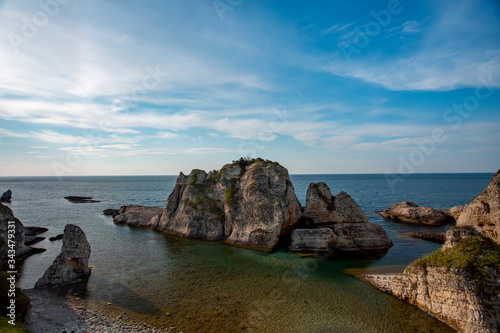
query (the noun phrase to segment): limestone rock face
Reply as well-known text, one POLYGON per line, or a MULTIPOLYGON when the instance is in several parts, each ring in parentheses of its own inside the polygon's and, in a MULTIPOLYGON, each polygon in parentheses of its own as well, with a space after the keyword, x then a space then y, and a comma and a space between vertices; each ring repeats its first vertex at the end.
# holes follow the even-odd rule
POLYGON ((413 202, 409 201, 392 204, 389 209, 379 212, 384 218, 392 220, 410 223, 433 225, 455 224, 455 220, 452 216, 443 211, 428 207, 420 207, 413 202))
POLYGON ((68 224, 65 228, 63 236, 63 243, 61 252, 55 259, 52 265, 47 269, 42 277, 36 283, 35 288, 51 287, 78 282, 81 276, 90 275, 90 270, 88 266, 88 262, 91 252, 91 248, 86 236, 82 229, 75 225, 68 224))
MULTIPOLYGON (((500 271, 492 267, 487 267, 487 275, 474 276, 467 270, 428 263, 423 265, 417 261, 407 267, 402 274, 375 275, 371 274, 361 276, 366 280, 379 289, 417 306, 444 321, 463 332, 498 332, 500 328, 500 271)), ((479 232, 469 227, 455 227, 446 232, 446 241, 441 251, 449 251, 441 253, 439 257, 452 256, 468 257, 472 255, 481 256, 485 255, 465 252, 453 253, 460 247, 459 243, 471 238, 476 239, 486 239, 479 232)), ((477 258, 467 259, 476 262, 477 258)), ((461 251, 470 251, 461 247, 461 251)))
POLYGON ((303 214, 303 218, 310 219, 316 224, 329 223, 350 223, 369 222, 367 217, 359 206, 350 195, 342 191, 337 194, 337 196, 332 196, 330 189, 323 181, 318 183, 311 183, 308 188, 306 196, 306 206, 303 214))
POLYGON ((455 206, 449 209, 449 213, 454 217, 457 222, 458 220, 460 215, 463 211, 465 207, 465 205, 458 205, 460 206, 455 206))
POLYGON ((485 190, 478 196, 471 201, 463 210, 457 222, 457 226, 471 226, 486 236, 491 238, 500 244, 500 171, 498 171, 491 180, 485 190))
POLYGON ((329 244, 337 237, 331 228, 317 228, 315 229, 296 229, 292 232, 291 237, 291 243, 290 250, 296 252, 307 251, 327 253, 331 251, 329 244))
MULTIPOLYGON (((489 298, 484 296, 474 288, 474 283, 459 271, 440 267, 430 267, 426 268, 409 266, 401 275, 366 275, 365 278, 376 287, 401 299, 418 306, 424 310, 445 321, 454 327, 465 332, 498 332, 500 328, 500 296, 489 298)), ((497 289, 500 284, 497 277, 497 289)))
POLYGON ((336 197, 332 196, 329 187, 324 183, 310 183, 306 197, 306 206, 301 220, 311 228, 296 229, 292 232, 290 250, 297 252, 322 252, 332 254, 338 251, 347 252, 370 251, 385 251, 393 245, 386 233, 380 225, 370 223, 363 211, 350 195, 341 191, 336 197))
POLYGON ((5 192, 4 192, 0 198, 0 202, 11 202, 12 198, 12 191, 10 189, 5 192))
POLYGON ((380 225, 372 223, 345 223, 343 224, 334 224, 327 227, 311 229, 297 229, 292 232, 290 250, 296 252, 319 252, 333 254, 338 251, 345 252, 374 251, 381 251, 386 250, 392 246, 392 242, 380 225))
POLYGON ((141 216, 143 208, 122 208, 123 212, 115 217, 115 222, 151 228, 157 230, 187 237, 223 241, 233 244, 251 247, 262 250, 270 250, 274 248, 282 236, 290 234, 296 225, 301 215, 301 208, 286 169, 277 163, 258 159, 254 161, 241 160, 224 166, 220 171, 207 173, 202 170, 195 169, 187 176, 181 173, 162 213, 157 222, 156 218, 157 210, 150 210, 151 215, 141 216), (132 218, 130 212, 137 209, 137 218, 132 218))
POLYGON ((108 211, 112 211, 113 218, 115 223, 128 225, 155 229, 157 227, 164 209, 157 207, 152 207, 136 205, 130 205, 128 206, 123 206, 118 210, 105 210, 108 211))
POLYGON ((8 207, 0 203, 0 267, 5 268, 7 267, 8 257, 7 258, 8 253, 9 227, 9 222, 13 220, 15 226, 15 230, 13 239, 16 259, 20 259, 41 251, 41 249, 36 249, 26 245, 25 242, 26 241, 23 224, 14 216, 12 210, 8 207))

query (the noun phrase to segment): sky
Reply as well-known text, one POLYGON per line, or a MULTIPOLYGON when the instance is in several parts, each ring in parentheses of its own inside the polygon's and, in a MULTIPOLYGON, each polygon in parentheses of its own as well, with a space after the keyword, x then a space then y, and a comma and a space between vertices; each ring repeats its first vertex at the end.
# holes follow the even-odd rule
POLYGON ((492 0, 388 0, 382 1, 214 0, 114 0, 0 0, 0 176, 145 175, 175 175, 195 168, 212 170, 241 157, 260 157, 280 162, 293 174, 375 173, 496 172, 500 167, 500 2, 492 0))

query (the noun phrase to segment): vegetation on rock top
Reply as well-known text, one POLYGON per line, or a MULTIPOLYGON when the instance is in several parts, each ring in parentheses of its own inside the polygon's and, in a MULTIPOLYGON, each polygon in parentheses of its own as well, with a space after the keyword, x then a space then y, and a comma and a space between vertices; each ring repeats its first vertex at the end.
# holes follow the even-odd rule
POLYGON ((445 267, 451 269, 455 269, 462 270, 470 275, 473 281, 478 282, 487 281, 491 279, 493 274, 500 274, 500 246, 489 238, 477 236, 461 239, 456 246, 444 250, 440 249, 425 257, 414 262, 411 266, 424 268, 431 267, 445 267))

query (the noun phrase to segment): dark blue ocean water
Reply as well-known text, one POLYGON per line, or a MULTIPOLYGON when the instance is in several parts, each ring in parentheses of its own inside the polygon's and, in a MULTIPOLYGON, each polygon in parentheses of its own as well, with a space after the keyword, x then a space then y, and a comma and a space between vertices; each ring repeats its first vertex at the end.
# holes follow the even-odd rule
POLYGON ((47 239, 35 245, 48 249, 44 253, 27 258, 19 285, 30 289, 59 252, 61 242, 48 242, 48 237, 61 233, 67 223, 75 223, 83 228, 92 246, 91 265, 95 266, 82 296, 89 305, 104 306, 103 310, 112 314, 125 313, 136 321, 146 321, 158 327, 174 326, 187 332, 226 331, 283 332, 388 332, 449 331, 447 327, 417 309, 380 292, 342 272, 347 268, 388 266, 395 270, 437 249, 440 245, 427 241, 408 237, 404 233, 415 231, 445 231, 448 227, 426 227, 386 221, 374 211, 388 208, 394 202, 413 201, 419 205, 443 209, 468 203, 486 187, 493 174, 414 174, 391 188, 384 175, 291 175, 299 202, 304 204, 307 187, 310 182, 326 182, 335 194, 344 190, 355 199, 372 222, 381 224, 395 244, 383 257, 320 260, 300 257, 282 250, 269 254, 212 242, 188 240, 147 230, 114 225, 111 218, 102 215, 103 209, 135 204, 163 207, 175 183, 176 176, 84 177, 53 178, 49 177, 0 178, 0 193, 11 188, 14 200, 9 205, 16 215, 26 226, 45 226, 51 229, 45 234, 47 239), (90 196, 102 202, 74 205, 63 198, 69 195, 90 196))

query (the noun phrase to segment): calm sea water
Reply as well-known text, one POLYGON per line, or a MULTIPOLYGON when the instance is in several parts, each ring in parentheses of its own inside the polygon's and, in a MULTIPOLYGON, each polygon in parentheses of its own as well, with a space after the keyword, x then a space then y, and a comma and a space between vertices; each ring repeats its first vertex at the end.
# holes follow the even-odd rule
POLYGON ((343 189, 356 200, 372 222, 382 224, 395 245, 382 257, 330 259, 301 258, 282 249, 269 254, 212 242, 189 240, 152 231, 113 224, 112 219, 101 214, 103 210, 129 204, 151 205, 163 207, 175 183, 176 176, 84 177, 70 177, 62 179, 45 177, 0 178, 0 191, 13 190, 13 202, 9 205, 17 216, 26 226, 43 226, 51 228, 44 236, 48 239, 35 245, 48 250, 26 260, 19 284, 22 288, 31 288, 60 251, 61 241, 49 242, 48 237, 62 233, 65 225, 71 223, 82 226, 92 247, 90 264, 95 267, 88 282, 74 287, 73 294, 78 293, 83 302, 100 307, 111 315, 126 314, 130 320, 149 323, 157 327, 172 327, 185 332, 374 332, 449 332, 449 328, 416 308, 395 299, 344 273, 344 269, 380 266, 395 270, 437 249, 439 245, 428 241, 411 238, 404 233, 415 231, 445 231, 448 227, 425 227, 386 221, 374 212, 387 208, 392 203, 409 200, 421 205, 444 209, 468 203, 486 187, 493 174, 415 174, 396 186, 393 192, 382 175, 291 175, 298 198, 304 206, 307 187, 310 182, 326 182, 335 194, 343 189), (63 198, 69 195, 92 196, 101 203, 73 204, 63 198))

